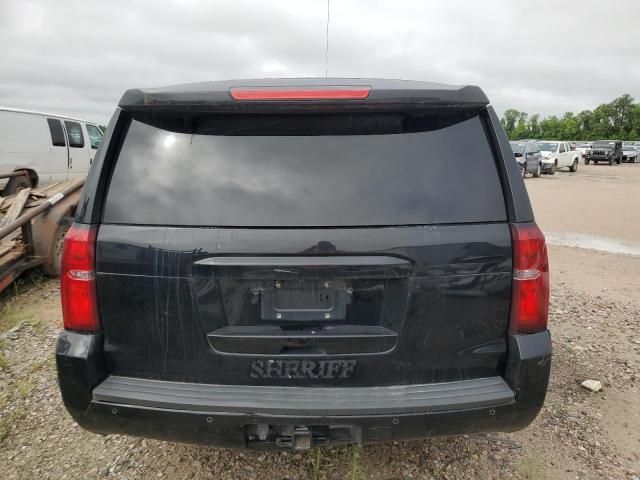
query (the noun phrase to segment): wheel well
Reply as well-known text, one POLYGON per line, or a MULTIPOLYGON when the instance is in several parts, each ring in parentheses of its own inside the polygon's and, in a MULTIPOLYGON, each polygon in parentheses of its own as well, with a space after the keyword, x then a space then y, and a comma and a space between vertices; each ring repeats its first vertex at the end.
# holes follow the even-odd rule
POLYGON ((28 174, 30 179, 31 185, 32 189, 33 188, 37 187, 39 179, 39 178, 35 170, 30 169, 26 168, 17 168, 13 171, 26 171, 28 174))

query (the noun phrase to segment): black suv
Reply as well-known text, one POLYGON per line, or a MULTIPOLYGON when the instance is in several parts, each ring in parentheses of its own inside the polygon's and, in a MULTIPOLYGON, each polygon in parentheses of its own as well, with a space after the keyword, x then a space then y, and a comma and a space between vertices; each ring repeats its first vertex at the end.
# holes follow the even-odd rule
POLYGON ((480 88, 405 81, 354 79, 301 79, 293 80, 241 80, 126 91, 94 160, 74 222, 64 242, 61 287, 65 328, 56 344, 59 383, 66 408, 81 426, 95 432, 129 434, 231 447, 308 449, 317 446, 520 429, 532 422, 545 400, 552 348, 547 325, 549 277, 544 237, 536 225, 520 173, 499 120, 480 88))
POLYGON ((619 164, 621 163, 623 154, 622 149, 622 141, 614 140, 603 140, 594 142, 590 151, 585 154, 585 164, 589 165, 590 161, 596 164, 600 162, 605 162, 610 165, 619 164))

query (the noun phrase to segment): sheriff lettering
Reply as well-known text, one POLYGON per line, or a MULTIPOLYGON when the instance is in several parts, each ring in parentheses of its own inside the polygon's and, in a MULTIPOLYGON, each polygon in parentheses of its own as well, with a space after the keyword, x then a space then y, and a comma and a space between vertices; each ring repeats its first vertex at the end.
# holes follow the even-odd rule
POLYGON ((320 379, 347 378, 353 373, 356 364, 356 360, 272 360, 270 359, 266 360, 255 360, 250 363, 250 378, 279 378, 302 379, 320 379))

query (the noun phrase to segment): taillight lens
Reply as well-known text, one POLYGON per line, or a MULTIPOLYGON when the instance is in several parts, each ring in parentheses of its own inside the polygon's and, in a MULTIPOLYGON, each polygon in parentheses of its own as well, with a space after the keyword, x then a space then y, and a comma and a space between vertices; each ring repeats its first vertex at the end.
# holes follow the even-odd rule
POLYGON ((546 330, 547 326, 549 299, 549 276, 547 250, 544 235, 534 222, 529 224, 511 224, 511 230, 513 245, 513 285, 510 324, 509 330, 511 334, 523 334, 534 333, 546 330))
POLYGON ((97 227, 79 224, 73 224, 65 236, 61 264, 61 294, 64 328, 71 330, 92 332, 99 330, 99 321, 97 305, 95 278, 95 246, 97 231, 97 227))
POLYGON ((234 100, 251 101, 280 101, 291 100, 295 101, 302 100, 363 100, 369 97, 371 88, 367 86, 356 86, 352 87, 344 86, 328 86, 326 87, 234 87, 230 89, 230 95, 234 100))

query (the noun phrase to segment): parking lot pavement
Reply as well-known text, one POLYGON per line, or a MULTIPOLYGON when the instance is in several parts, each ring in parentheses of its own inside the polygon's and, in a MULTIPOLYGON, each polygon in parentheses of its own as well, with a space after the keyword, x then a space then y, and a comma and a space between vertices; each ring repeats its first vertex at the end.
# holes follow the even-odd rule
POLYGON ((554 175, 544 175, 539 178, 526 178, 525 183, 533 205, 536 219, 545 233, 570 233, 598 237, 604 237, 631 244, 640 245, 640 164, 623 164, 618 166, 592 165, 586 166, 581 164, 577 172, 559 171, 554 175))
POLYGON ((640 164, 624 164, 619 166, 591 165, 580 165, 578 172, 572 173, 561 171, 552 176, 543 176, 539 178, 527 178, 525 182, 533 205, 536 220, 548 237, 552 286, 564 284, 584 293, 603 296, 618 301, 639 303, 640 297, 640 164), (611 254, 628 251, 628 254, 611 254))
MULTIPOLYGON (((103 437, 81 430, 64 411, 57 388, 53 355, 56 333, 61 323, 57 281, 24 281, 16 293, 6 293, 0 299, 0 479, 81 478, 350 479, 516 478, 529 479, 630 479, 640 475, 640 359, 640 257, 551 244, 552 289, 550 323, 554 344, 551 382, 544 409, 530 427, 517 433, 383 444, 361 448, 343 447, 303 453, 275 452, 241 452, 118 436, 103 437), (593 394, 579 385, 586 379, 602 381, 603 391, 593 394)), ((577 174, 560 173, 526 181, 538 221, 548 236, 580 234, 602 237, 632 245, 640 243, 640 164, 617 167, 581 165, 577 174)))

